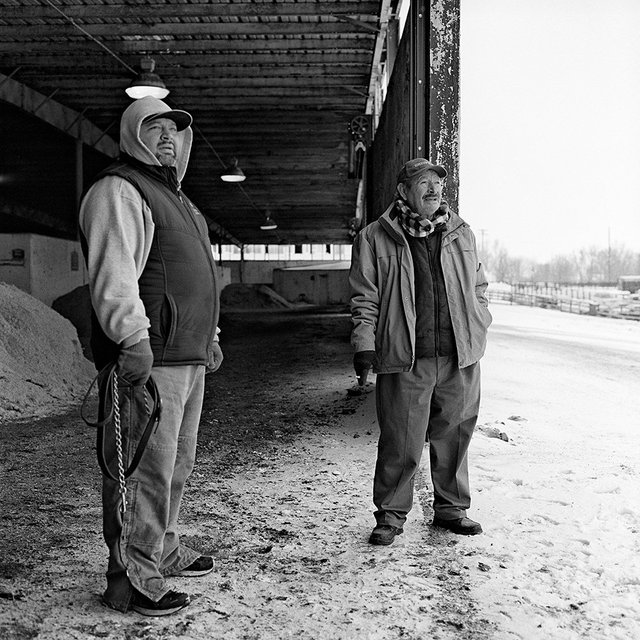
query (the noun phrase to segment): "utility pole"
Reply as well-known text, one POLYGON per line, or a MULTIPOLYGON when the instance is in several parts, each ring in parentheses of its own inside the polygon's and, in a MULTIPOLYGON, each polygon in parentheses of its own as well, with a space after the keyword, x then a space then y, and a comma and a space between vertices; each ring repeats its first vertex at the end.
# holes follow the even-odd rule
POLYGON ((611 284, 611 230, 608 226, 608 246, 607 269, 607 284, 611 284))
POLYGON ((481 245, 480 249, 482 254, 484 255, 485 241, 485 235, 488 231, 485 229, 480 229, 481 239, 481 245))

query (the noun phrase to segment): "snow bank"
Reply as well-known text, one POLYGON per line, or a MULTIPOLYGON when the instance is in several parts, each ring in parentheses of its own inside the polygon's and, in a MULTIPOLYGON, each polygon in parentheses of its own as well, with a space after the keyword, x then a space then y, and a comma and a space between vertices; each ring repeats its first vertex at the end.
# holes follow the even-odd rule
POLYGON ((65 410, 80 400, 95 374, 94 366, 84 357, 75 329, 72 324, 49 307, 14 286, 0 282, 0 422, 17 419, 49 415, 53 412, 65 410))

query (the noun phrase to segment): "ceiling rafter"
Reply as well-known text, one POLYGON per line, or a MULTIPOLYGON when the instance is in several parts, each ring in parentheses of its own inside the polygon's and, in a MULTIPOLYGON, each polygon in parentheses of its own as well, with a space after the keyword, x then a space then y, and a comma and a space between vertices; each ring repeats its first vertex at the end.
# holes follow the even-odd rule
MULTIPOLYGON (((151 39, 145 36, 132 40, 113 41, 106 38, 103 39, 114 52, 135 54, 146 53, 162 53, 180 56, 184 52, 226 51, 230 52, 263 51, 273 51, 301 53, 305 50, 316 52, 323 50, 334 51, 344 51, 347 55, 351 51, 370 51, 374 37, 367 35, 356 38, 328 38, 322 39, 309 37, 293 38, 258 37, 242 39, 169 39, 165 40, 151 39)), ((47 42, 30 40, 29 52, 44 52, 49 54, 68 53, 71 48, 75 53, 89 54, 96 48, 95 44, 80 38, 63 42, 47 42)), ((2 41, 0 45, 0 52, 19 52, 22 45, 19 41, 2 41)))
MULTIPOLYGON (((353 34, 353 23, 345 24, 338 21, 313 23, 271 22, 267 24, 259 22, 222 22, 192 23, 180 22, 148 24, 140 23, 125 24, 116 22, 104 23, 89 23, 85 22, 79 23, 92 36, 104 38, 112 38, 116 28, 119 37, 134 36, 138 37, 167 36, 178 41, 182 36, 203 37, 249 36, 253 35, 264 36, 267 30, 269 36, 282 36, 353 34)), ((33 41, 55 38, 78 37, 72 24, 65 23, 58 24, 40 24, 30 27, 33 41)), ((15 31, 15 26, 4 26, 0 25, 0 38, 11 38, 15 31)), ((358 28, 368 31, 366 22, 355 21, 358 28)), ((373 31, 377 33, 377 28, 373 26, 373 31)))
MULTIPOLYGON (((117 140, 119 116, 130 102, 123 91, 134 75, 143 56, 150 55, 171 93, 166 100, 170 105, 190 111, 207 144, 196 134, 184 188, 210 222, 211 235, 220 238, 224 228, 229 242, 254 243, 266 238, 258 227, 267 209, 279 221, 278 240, 285 242, 348 243, 352 241, 344 222, 355 215, 359 180, 349 178, 349 121, 367 111, 383 60, 386 26, 394 0, 261 0, 207 1, 147 0, 143 3, 114 0, 0 0, 0 71, 29 89, 58 103, 117 140), (220 160, 236 157, 248 177, 241 190, 219 181, 220 160)), ((69 181, 56 157, 55 143, 21 163, 45 182, 34 189, 19 181, 8 187, 11 196, 22 197, 26 208, 55 212, 56 198, 62 198, 69 181)), ((0 129, 18 149, 38 149, 38 142, 21 146, 21 129, 29 130, 29 122, 10 127, 2 105, 14 104, 0 97, 0 129)))
MULTIPOLYGON (((336 14, 350 14, 378 16, 379 2, 375 1, 324 0, 320 2, 292 2, 254 3, 250 2, 193 4, 179 3, 126 4, 119 2, 99 4, 62 4, 66 15, 75 19, 117 19, 128 20, 172 18, 230 17, 325 16, 336 14)), ((52 7, 45 5, 29 5, 22 3, 17 5, 13 3, 2 7, 2 20, 42 20, 59 18, 59 14, 52 7)))
MULTIPOLYGON (((343 51, 329 52, 323 51, 309 52, 301 52, 301 56, 294 59, 287 52, 245 52, 229 51, 201 53, 181 52, 179 60, 161 53, 157 56, 158 64, 162 63, 163 70, 187 69, 194 74, 214 73, 219 74, 226 73, 231 75, 244 68, 255 74, 256 64, 262 69, 282 67, 293 70, 309 65, 337 65, 344 69, 353 66, 363 66, 368 70, 371 64, 371 52, 366 49, 348 51, 348 58, 343 51)), ((62 69, 67 71, 70 60, 74 60, 74 70, 79 73, 86 73, 91 71, 95 74, 112 73, 121 73, 122 69, 112 58, 105 55, 101 58, 96 55, 89 58, 67 47, 56 49, 54 59, 46 48, 39 52, 24 51, 0 52, 0 65, 5 60, 5 64, 21 64, 27 66, 23 72, 45 68, 56 71, 62 69)))
POLYGON ((83 113, 79 113, 53 100, 51 95, 47 96, 32 89, 6 75, 0 73, 0 99, 17 107, 30 114, 35 115, 58 129, 109 156, 115 158, 118 154, 118 144, 104 131, 100 129, 84 117, 83 113))

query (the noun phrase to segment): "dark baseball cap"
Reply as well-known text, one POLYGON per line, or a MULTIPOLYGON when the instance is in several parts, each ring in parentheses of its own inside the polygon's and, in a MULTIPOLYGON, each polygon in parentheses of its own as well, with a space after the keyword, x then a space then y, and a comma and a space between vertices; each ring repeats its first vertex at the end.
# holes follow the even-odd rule
POLYGON ((177 127, 178 131, 184 130, 192 124, 193 118, 188 112, 181 110, 170 110, 153 114, 144 118, 143 122, 146 123, 153 120, 161 118, 166 118, 174 121, 177 127))
POLYGON ((397 182, 401 183, 421 175, 429 171, 433 171, 438 174, 440 178, 444 178, 448 175, 446 169, 440 165, 434 165, 424 158, 414 158, 405 163, 398 174, 397 182))

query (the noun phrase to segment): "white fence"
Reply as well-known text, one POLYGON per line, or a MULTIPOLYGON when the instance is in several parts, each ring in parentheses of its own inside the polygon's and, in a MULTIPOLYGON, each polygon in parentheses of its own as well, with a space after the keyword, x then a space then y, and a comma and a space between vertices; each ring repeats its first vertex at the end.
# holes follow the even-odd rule
POLYGON ((555 309, 566 312, 589 315, 640 320, 640 296, 611 287, 564 285, 549 283, 516 283, 512 284, 498 283, 491 283, 487 290, 487 296, 490 301, 500 301, 529 306, 555 309))

